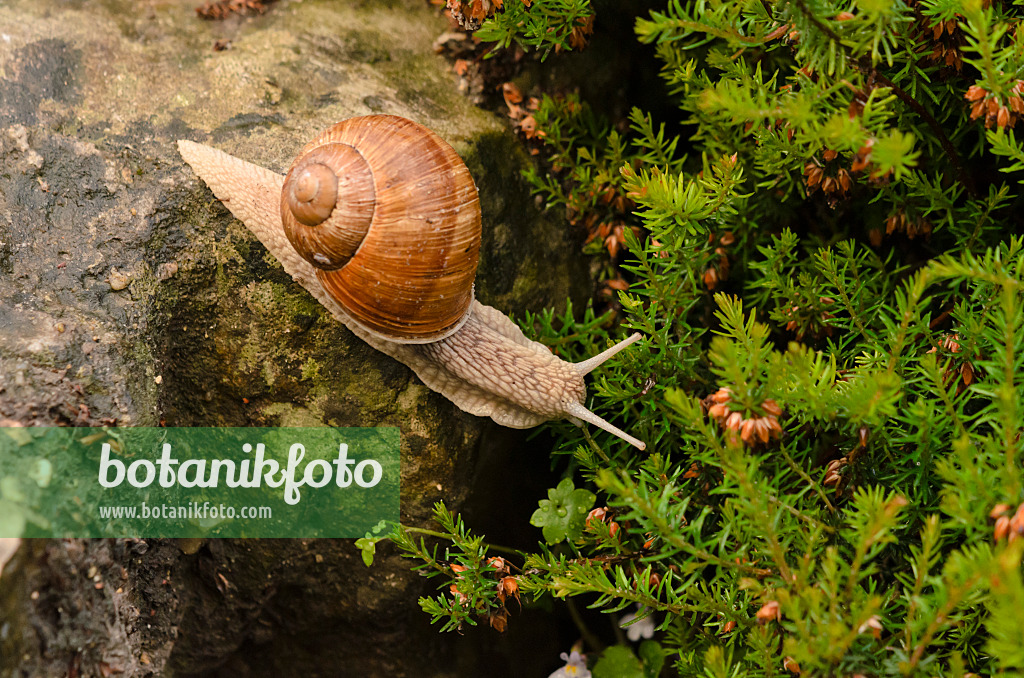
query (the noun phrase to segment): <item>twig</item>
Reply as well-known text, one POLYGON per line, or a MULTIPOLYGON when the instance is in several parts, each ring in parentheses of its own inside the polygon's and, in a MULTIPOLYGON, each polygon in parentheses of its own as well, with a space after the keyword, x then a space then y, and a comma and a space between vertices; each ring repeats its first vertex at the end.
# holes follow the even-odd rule
MULTIPOLYGON (((427 529, 407 526, 401 526, 407 532, 436 537, 450 541, 454 541, 453 536, 449 534, 427 529)), ((487 543, 483 544, 487 549, 515 556, 522 556, 521 552, 509 547, 487 543)))

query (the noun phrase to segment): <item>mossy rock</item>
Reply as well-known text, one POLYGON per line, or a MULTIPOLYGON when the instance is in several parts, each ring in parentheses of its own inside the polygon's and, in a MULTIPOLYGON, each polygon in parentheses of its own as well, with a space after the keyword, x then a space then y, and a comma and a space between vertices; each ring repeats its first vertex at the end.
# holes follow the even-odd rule
MULTIPOLYGON (((0 7, 0 328, 0 417, 28 425, 240 426, 263 425, 399 426, 403 434, 403 520, 420 524, 438 499, 457 509, 466 499, 478 457, 513 447, 523 436, 464 413, 424 387, 408 369, 368 347, 335 321, 293 281, 178 157, 173 141, 185 137, 283 172, 306 139, 340 119, 377 112, 407 116, 435 130, 464 155, 480 188, 485 228, 477 298, 514 313, 560 304, 590 287, 586 268, 560 226, 540 216, 519 173, 527 158, 498 119, 461 99, 445 64, 430 48, 444 22, 421 2, 279 2, 262 16, 207 23, 196 19, 193 2, 160 3, 14 0, 0 7)), ((452 646, 440 642, 415 603, 425 586, 387 547, 368 571, 350 541, 212 541, 193 548, 166 541, 37 541, 18 555, 1 585, 6 629, 0 661, 0 676, 64 672, 73 664, 82 676, 117 668, 121 675, 343 675, 451 675, 452 646), (108 585, 98 589, 77 570, 95 562, 108 585), (338 642, 348 646, 348 654, 329 654, 338 642)))

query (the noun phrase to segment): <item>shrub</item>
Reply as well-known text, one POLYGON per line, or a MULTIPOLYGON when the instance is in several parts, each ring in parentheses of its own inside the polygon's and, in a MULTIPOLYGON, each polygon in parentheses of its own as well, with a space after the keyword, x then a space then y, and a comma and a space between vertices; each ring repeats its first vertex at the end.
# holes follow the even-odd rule
MULTIPOLYGON (((490 545, 439 505, 439 532, 450 544, 441 556, 412 528, 396 526, 391 538, 428 573, 443 577, 445 591, 420 603, 447 631, 484 620, 503 628, 512 596, 576 598, 610 613, 639 609, 658 624, 654 640, 604 649, 593 676, 657 675, 662 669, 684 675, 1007 675, 1024 670, 1024 453, 1021 440, 1024 394, 1024 242, 1021 237, 1024 148, 1013 128, 1024 116, 1024 29, 1020 2, 971 0, 712 2, 670 1, 635 24, 639 42, 655 45, 676 119, 661 121, 634 109, 627 128, 603 121, 576 97, 544 98, 534 116, 543 165, 528 177, 544 200, 588 228, 624 280, 613 313, 528 316, 523 325, 572 360, 594 353, 612 341, 611 317, 647 338, 600 370, 592 382, 592 408, 649 444, 642 454, 606 434, 555 422, 565 479, 538 503, 538 549, 493 562, 490 545)), ((483 36, 510 43, 526 15, 550 3, 509 0, 484 26, 483 36)))

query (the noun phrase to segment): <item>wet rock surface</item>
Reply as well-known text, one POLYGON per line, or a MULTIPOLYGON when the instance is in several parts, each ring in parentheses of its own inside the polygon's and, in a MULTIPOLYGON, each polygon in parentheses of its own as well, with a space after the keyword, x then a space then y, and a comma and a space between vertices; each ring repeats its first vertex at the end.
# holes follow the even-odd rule
MULTIPOLYGON (((436 500, 463 505, 480 451, 515 448, 525 438, 463 413, 422 385, 407 369, 358 341, 294 282, 178 158, 173 142, 181 137, 205 143, 282 172, 300 147, 318 131, 343 118, 379 112, 408 116, 434 129, 464 156, 481 190, 485 229, 477 294, 483 302, 513 312, 559 304, 586 283, 586 273, 560 229, 539 218, 518 172, 525 158, 498 120, 463 101, 430 44, 443 25, 421 2, 279 2, 264 16, 206 23, 195 18, 193 2, 15 0, 0 6, 0 354, 0 418, 26 425, 209 426, 394 425, 403 432, 403 521, 422 523, 436 500)), ((386 546, 374 567, 366 570, 350 541, 213 541, 188 545, 168 540, 62 540, 25 543, 0 581, 0 676, 79 675, 383 676, 480 675, 490 647, 467 664, 419 611, 416 598, 429 590, 386 546)))

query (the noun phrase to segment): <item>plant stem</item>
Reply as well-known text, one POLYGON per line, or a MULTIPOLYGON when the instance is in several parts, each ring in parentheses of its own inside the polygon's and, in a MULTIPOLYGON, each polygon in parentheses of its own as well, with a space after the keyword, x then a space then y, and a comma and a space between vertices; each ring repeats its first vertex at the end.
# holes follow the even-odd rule
POLYGON ((588 645, 592 648, 594 652, 600 652, 604 649, 604 645, 600 640, 587 626, 581 616, 573 600, 568 597, 565 601, 571 617, 581 636, 588 645))
MULTIPOLYGON (((454 541, 452 535, 437 531, 422 528, 412 527, 403 525, 402 527, 406 532, 413 533, 440 538, 449 541, 454 541)), ((521 552, 509 547, 489 543, 485 545, 487 549, 510 555, 521 557, 521 552)))

